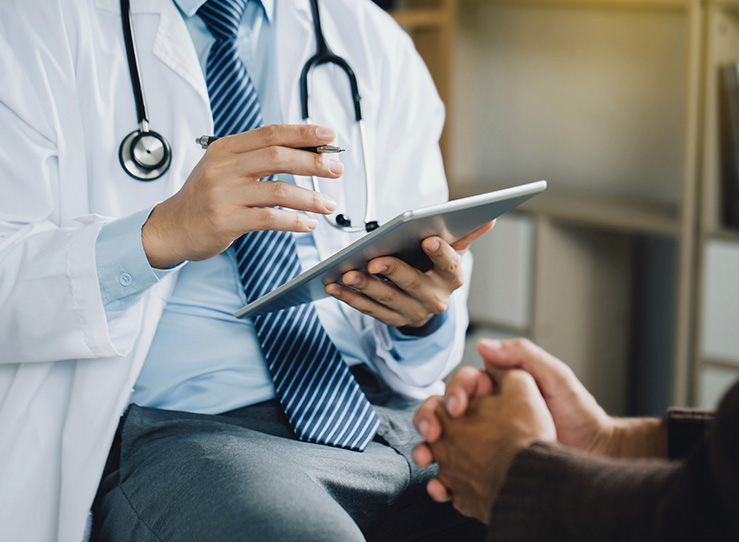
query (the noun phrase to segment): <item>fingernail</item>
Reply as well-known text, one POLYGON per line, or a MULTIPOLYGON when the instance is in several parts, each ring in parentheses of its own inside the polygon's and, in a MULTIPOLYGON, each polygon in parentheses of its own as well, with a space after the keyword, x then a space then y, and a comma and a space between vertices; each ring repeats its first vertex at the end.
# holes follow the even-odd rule
POLYGON ((382 265, 374 267, 374 272, 373 270, 372 274, 381 274, 385 273, 388 269, 389 268, 385 265, 382 265))
POLYGON ((326 211, 330 213, 336 210, 337 206, 337 202, 334 200, 328 197, 324 196, 323 201, 324 207, 326 211))
POLYGON ((486 339, 485 341, 485 345, 489 348, 494 350, 498 350, 502 347, 502 343, 500 340, 496 339, 486 339))
POLYGON ((359 277, 357 275, 353 275, 351 276, 350 276, 348 281, 346 281, 346 284, 353 285, 359 284, 358 283, 359 281, 359 277))
POLYGON ((321 139, 328 139, 332 141, 335 137, 335 133, 332 129, 324 127, 316 127, 316 133, 317 137, 321 139))
POLYGON ((453 395, 443 397, 446 410, 451 414, 456 412, 456 408, 459 403, 458 399, 453 395))
POLYGON ((336 297, 340 293, 340 289, 334 285, 333 284, 329 285, 325 288, 326 293, 332 296, 336 297))
POLYGON ((435 251, 439 249, 440 248, 440 244, 438 240, 436 239, 432 239, 428 244, 428 246, 431 251, 435 251))
POLYGON ((344 172, 344 167, 342 163, 335 159, 329 159, 328 163, 329 171, 334 175, 340 175, 344 172))
POLYGON ((426 434, 428 430, 429 424, 427 420, 421 420, 420 422, 419 420, 417 427, 419 434, 425 438, 426 438, 426 434))
POLYGON ((309 229, 312 230, 316 229, 318 225, 318 221, 315 217, 310 215, 306 215, 306 224, 309 229))

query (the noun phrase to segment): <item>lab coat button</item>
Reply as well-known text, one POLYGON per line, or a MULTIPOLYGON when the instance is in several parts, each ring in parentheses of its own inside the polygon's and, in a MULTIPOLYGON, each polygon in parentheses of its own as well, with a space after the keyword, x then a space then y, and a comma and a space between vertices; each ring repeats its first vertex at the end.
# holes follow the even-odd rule
POLYGON ((129 273, 125 272, 120 274, 119 279, 119 283, 124 286, 128 286, 132 284, 133 280, 133 278, 129 273))

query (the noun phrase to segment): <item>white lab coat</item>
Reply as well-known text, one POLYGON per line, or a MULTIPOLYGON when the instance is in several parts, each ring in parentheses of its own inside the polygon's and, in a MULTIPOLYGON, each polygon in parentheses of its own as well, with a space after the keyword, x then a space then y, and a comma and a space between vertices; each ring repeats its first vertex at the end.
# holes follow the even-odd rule
MULTIPOLYGON (((102 223, 144 209, 176 192, 203 154, 194 139, 213 130, 206 83, 187 29, 171 0, 132 0, 136 42, 152 128, 167 137, 173 149, 172 167, 163 178, 147 184, 126 176, 118 161, 118 144, 137 124, 117 0, 2 0, 0 14, 0 218, 0 539, 32 541, 80 541, 113 436, 175 280, 174 274, 151 288, 132 307, 104 310, 95 267, 95 240, 102 223)), ((408 37, 368 0, 321 0, 323 29, 330 46, 350 62, 359 80, 380 223, 409 208, 446 200, 447 192, 437 141, 443 122, 443 107, 408 37)), ((420 371, 405 371, 387 352, 387 327, 350 309, 345 311, 360 336, 367 337, 376 367, 391 385, 410 396, 422 397, 440 388, 439 379, 459 362, 466 323, 464 288, 456 293, 457 339, 420 371)), ((278 73, 283 119, 300 123, 298 75, 315 46, 309 0, 279 1, 276 12, 278 73)), ((360 149, 345 77, 326 67, 317 73, 311 88, 313 120, 337 129, 339 143, 350 149, 360 149)), ((358 220, 365 209, 359 152, 341 155, 347 169, 343 181, 323 181, 321 189, 336 199, 341 210, 358 220)), ((321 222, 315 238, 321 257, 329 256, 354 238, 321 222)))

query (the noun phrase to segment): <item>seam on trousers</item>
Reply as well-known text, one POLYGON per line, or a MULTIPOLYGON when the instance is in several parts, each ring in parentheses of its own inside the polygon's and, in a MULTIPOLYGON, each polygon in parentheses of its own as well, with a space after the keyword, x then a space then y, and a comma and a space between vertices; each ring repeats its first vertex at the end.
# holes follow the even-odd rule
POLYGON ((389 513, 393 512, 399 502, 401 502, 406 495, 409 490, 411 486, 412 478, 412 467, 408 458, 402 453, 394 446, 383 438, 385 441, 387 446, 391 448, 398 455, 405 461, 407 467, 408 473, 407 481, 405 487, 393 504, 392 504, 390 508, 389 513))
POLYGON ((133 505, 131 501, 126 493, 123 488, 120 482, 116 485, 116 489, 118 489, 131 509, 135 514, 137 518, 146 528, 155 539, 160 542, 164 542, 162 538, 160 538, 140 515, 136 508, 133 505))

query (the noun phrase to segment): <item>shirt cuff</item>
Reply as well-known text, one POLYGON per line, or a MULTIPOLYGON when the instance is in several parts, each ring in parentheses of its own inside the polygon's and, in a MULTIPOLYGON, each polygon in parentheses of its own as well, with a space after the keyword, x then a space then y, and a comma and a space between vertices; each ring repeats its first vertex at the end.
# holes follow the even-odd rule
POLYGON ((672 460, 687 458, 706 433, 715 416, 715 412, 703 410, 678 408, 669 408, 667 418, 668 444, 668 456, 672 460))
POLYGON ((142 244, 141 229, 153 207, 105 224, 101 229, 96 240, 96 267, 103 301, 105 305, 143 292, 175 269, 163 270, 154 270, 150 265, 142 244))
POLYGON ((426 337, 437 331, 446 321, 448 317, 447 311, 434 315, 427 323, 420 327, 409 327, 411 326, 395 327, 390 328, 394 339, 399 339, 413 337, 426 337))

